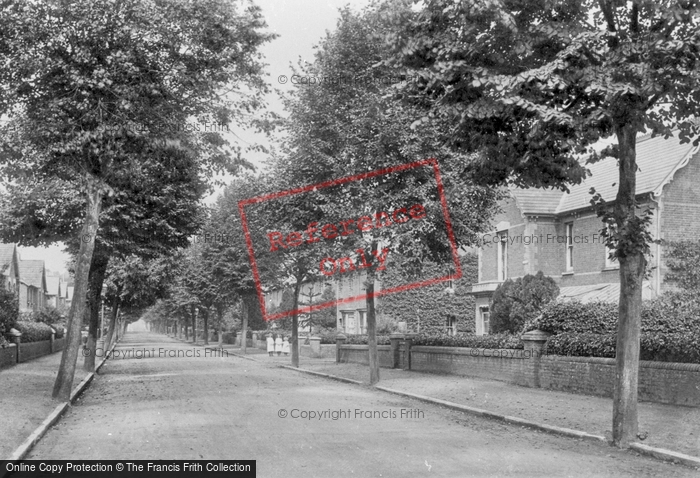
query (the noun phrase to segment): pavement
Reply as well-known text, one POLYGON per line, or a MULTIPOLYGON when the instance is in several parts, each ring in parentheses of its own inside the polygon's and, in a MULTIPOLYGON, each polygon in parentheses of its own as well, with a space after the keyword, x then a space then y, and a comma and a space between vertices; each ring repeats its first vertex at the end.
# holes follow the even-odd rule
MULTIPOLYGON (((259 476, 425 476, 475 476, 697 476, 697 469, 652 460, 633 451, 620 451, 600 442, 558 437, 531 428, 494 421, 368 387, 336 382, 279 368, 290 363, 290 356, 269 357, 264 350, 249 348, 244 358, 237 347, 225 344, 218 353, 154 333, 128 333, 114 352, 122 352, 108 361, 90 387, 29 454, 27 459, 195 459, 199 458, 258 459, 259 476), (358 410, 394 414, 397 418, 332 417, 333 412, 358 410), (319 419, 281 418, 280 411, 327 413, 319 419), (402 420, 401 410, 422 411, 402 420), (151 355, 132 353, 149 350, 151 355)), ((605 435, 612 413, 609 399, 518 387, 498 382, 381 368, 381 386, 403 393, 423 396, 549 424, 605 435)), ((29 379, 33 392, 1 397, 6 411, 21 402, 24 422, 6 414, 0 420, 0 429, 14 431, 0 434, 4 457, 51 411, 50 391, 61 354, 56 354, 0 371, 0 383, 5 384, 4 375, 15 381, 9 391, 16 390, 29 379)), ((699 456, 700 409, 640 403, 640 430, 649 432, 645 443, 699 456)), ((307 370, 363 382, 369 377, 366 365, 336 364, 330 359, 300 358, 300 366, 307 370)), ((214 342, 207 349, 219 349, 214 342)))

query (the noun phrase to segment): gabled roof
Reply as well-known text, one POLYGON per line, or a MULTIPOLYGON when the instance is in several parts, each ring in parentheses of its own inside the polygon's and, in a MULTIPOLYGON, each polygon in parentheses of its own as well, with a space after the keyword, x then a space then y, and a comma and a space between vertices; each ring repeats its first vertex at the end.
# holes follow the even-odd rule
MULTIPOLYGON (((615 200, 619 181, 618 165, 616 158, 607 158, 601 161, 587 166, 591 173, 581 184, 570 186, 570 193, 565 193, 558 190, 532 188, 526 189, 512 188, 511 193, 515 198, 518 206, 523 214, 559 214, 589 207, 591 198, 590 189, 594 188, 607 203, 615 200)), ((652 139, 649 135, 638 138, 636 148, 638 166, 636 195, 651 193, 659 195, 665 185, 671 181, 677 170, 681 169, 698 150, 692 143, 680 144, 677 134, 667 140, 660 136, 652 139)))
POLYGON ((59 277, 55 276, 47 276, 46 278, 47 292, 49 295, 60 296, 61 290, 61 282, 59 277))
POLYGON ((40 290, 45 291, 46 287, 45 269, 43 260, 20 260, 19 263, 20 281, 30 286, 36 287, 40 290))
POLYGON ((0 273, 5 273, 10 267, 12 262, 17 260, 16 248, 15 244, 0 244, 0 273))

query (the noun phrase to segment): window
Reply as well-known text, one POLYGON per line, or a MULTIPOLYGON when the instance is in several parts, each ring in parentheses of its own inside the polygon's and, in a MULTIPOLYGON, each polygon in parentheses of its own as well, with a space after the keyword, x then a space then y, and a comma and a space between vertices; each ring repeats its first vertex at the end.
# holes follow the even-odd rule
POLYGON ((619 266, 618 262, 616 258, 612 258, 611 260, 610 256, 611 250, 606 247, 605 248, 604 250, 605 254, 605 267, 606 269, 611 268, 618 268, 619 266))
POLYGON ((480 307, 480 311, 482 326, 482 335, 488 335, 490 331, 490 312, 488 307, 480 307))
POLYGON ((446 330, 447 334, 452 336, 457 334, 456 333, 456 317, 452 315, 448 315, 446 319, 446 330))
POLYGON ((366 312, 367 311, 358 311, 359 317, 359 333, 361 334, 365 334, 367 333, 366 312))
POLYGON ((567 223, 566 226, 566 271, 573 271, 574 266, 573 261, 573 244, 574 246, 573 237, 573 223, 567 223))
POLYGON ((338 330, 347 333, 351 332, 354 325, 354 311, 341 311, 341 318, 339 319, 338 330))
POLYGON ((499 281, 505 281, 507 277, 507 231, 498 233, 499 239, 498 247, 497 252, 497 259, 498 273, 497 277, 499 281))

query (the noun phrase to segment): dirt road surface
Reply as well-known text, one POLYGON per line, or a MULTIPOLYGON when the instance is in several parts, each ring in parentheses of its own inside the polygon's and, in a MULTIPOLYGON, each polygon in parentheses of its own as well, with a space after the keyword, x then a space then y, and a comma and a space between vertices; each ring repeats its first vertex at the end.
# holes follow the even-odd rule
POLYGON ((564 477, 611 476, 698 477, 697 470, 660 462, 601 444, 562 438, 471 416, 364 387, 331 381, 220 353, 150 333, 129 333, 116 349, 118 354, 109 360, 84 396, 33 450, 28 459, 174 459, 257 459, 258 477, 308 478, 313 477, 416 477, 549 476, 564 477))

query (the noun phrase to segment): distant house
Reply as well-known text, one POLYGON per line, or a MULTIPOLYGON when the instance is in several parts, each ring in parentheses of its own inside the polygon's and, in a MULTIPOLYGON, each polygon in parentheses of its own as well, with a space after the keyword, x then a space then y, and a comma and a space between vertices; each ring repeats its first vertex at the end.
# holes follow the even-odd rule
POLYGON ((70 309, 72 302, 74 287, 74 286, 72 282, 68 282, 66 285, 65 292, 65 306, 70 309))
POLYGON ((59 292, 58 303, 57 307, 65 307, 66 305, 67 287, 67 282, 62 279, 59 279, 59 292))
POLYGON ((47 293, 46 294, 46 305, 52 307, 58 307, 61 301, 60 301, 62 293, 62 287, 61 289, 62 282, 58 276, 46 276, 47 293))
MULTIPOLYGON (((478 259, 478 282, 471 287, 475 300, 476 334, 489 333, 490 299, 497 286, 508 278, 515 278, 541 271, 555 279, 560 288, 560 299, 588 301, 599 300, 615 302, 619 296, 619 266, 610 257, 601 234, 602 223, 590 203, 590 189, 594 188, 610 206, 614 204, 619 181, 616 158, 609 158, 588 166, 592 174, 581 185, 570 186, 570 193, 555 190, 510 188, 510 197, 501 203, 502 213, 495 218, 496 227, 484 236, 478 259)), ((672 241, 700 237, 700 152, 690 144, 680 144, 677 137, 666 140, 644 136, 637 139, 637 199, 642 209, 651 208, 653 213, 650 231, 653 237, 672 241)), ((652 244, 652 255, 647 259, 653 272, 644 284, 643 297, 651 298, 670 288, 663 280, 666 269, 662 245, 652 244)))
POLYGON ((27 312, 36 311, 46 306, 46 297, 47 289, 44 260, 19 260, 19 274, 20 278, 19 297, 19 302, 20 312, 27 312))
POLYGON ((20 282, 19 269, 19 259, 16 246, 15 244, 0 244, 0 272, 2 285, 6 290, 16 292, 17 294, 20 282))
MULTIPOLYGON (((346 277, 335 280, 334 284, 336 288, 336 296, 339 302, 337 308, 337 331, 351 334, 367 334, 367 325, 366 288, 365 283, 367 279, 367 274, 363 272, 359 274, 353 274, 346 277), (360 298, 351 302, 343 303, 342 300, 360 296, 360 298)), ((378 292, 382 289, 379 280, 375 280, 374 287, 374 292, 378 292)), ((375 296, 375 308, 379 307, 380 298, 375 296)))

